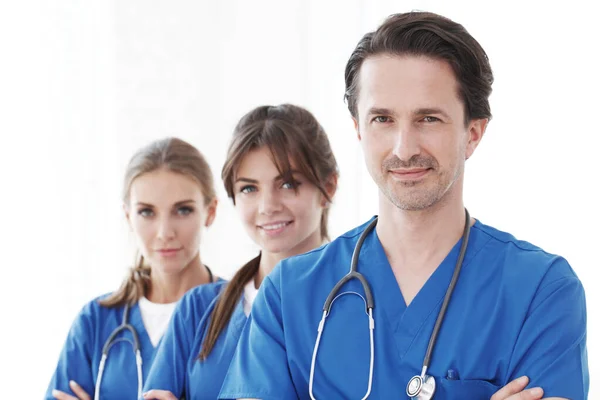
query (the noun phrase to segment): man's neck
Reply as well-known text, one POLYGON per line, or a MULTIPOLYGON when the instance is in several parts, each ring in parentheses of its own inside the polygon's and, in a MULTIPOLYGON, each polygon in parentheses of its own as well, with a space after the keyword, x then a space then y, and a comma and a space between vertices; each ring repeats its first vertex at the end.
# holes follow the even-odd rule
POLYGON ((411 303, 426 282, 439 266, 462 235, 465 222, 465 213, 461 196, 453 199, 449 196, 428 209, 419 211, 408 211, 399 209, 384 196, 380 195, 380 221, 377 226, 377 233, 407 306, 411 303))
POLYGON ((446 198, 426 210, 414 211, 401 210, 389 201, 386 196, 380 195, 380 214, 377 229, 377 233, 390 263, 395 270, 407 268, 411 269, 412 273, 430 275, 437 266, 449 252, 462 235, 465 222, 465 214, 462 196, 455 198, 446 198))

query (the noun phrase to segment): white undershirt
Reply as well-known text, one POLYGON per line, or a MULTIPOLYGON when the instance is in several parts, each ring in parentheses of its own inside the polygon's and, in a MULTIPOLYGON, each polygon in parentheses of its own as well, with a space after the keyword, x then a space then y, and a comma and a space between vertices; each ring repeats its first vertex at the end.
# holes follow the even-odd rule
POLYGON ((245 315, 248 317, 250 313, 253 303, 257 295, 258 290, 255 286, 254 281, 254 277, 244 286, 244 290, 243 305, 245 315))
POLYGON ((156 347, 167 328, 177 302, 163 304, 150 302, 147 298, 141 297, 139 300, 139 306, 144 326, 149 336, 151 342, 154 347, 156 347))

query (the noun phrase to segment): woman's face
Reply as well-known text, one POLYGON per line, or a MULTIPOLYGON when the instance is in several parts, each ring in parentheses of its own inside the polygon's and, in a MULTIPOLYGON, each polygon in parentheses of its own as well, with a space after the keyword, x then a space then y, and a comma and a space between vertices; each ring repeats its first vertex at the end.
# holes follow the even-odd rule
POLYGON ((129 203, 125 205, 126 216, 136 239, 137 244, 142 254, 153 270, 160 270, 163 274, 179 273, 199 257, 199 249, 203 228, 212 225, 216 211, 216 199, 206 206, 200 185, 191 177, 164 169, 160 169, 139 176, 132 183, 130 190, 129 203))
POLYGON ((247 233, 264 253, 278 254, 284 258, 311 250, 322 243, 320 226, 322 213, 326 203, 323 194, 299 172, 293 172, 294 182, 283 181, 268 149, 264 146, 250 152, 243 158, 236 175, 234 185, 235 204, 247 233))

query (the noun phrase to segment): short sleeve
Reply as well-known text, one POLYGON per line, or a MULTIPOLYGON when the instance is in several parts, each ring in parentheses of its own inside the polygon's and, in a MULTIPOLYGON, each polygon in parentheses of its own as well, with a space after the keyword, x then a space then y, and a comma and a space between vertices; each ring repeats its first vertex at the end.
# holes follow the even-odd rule
POLYGON ((278 271, 277 267, 271 274, 264 279, 254 303, 249 319, 245 326, 219 396, 220 399, 255 398, 266 400, 298 399, 289 370, 282 321, 281 299, 276 284, 278 271))
POLYGON ((187 375, 187 363, 190 358, 195 336, 199 322, 206 308, 202 302, 196 300, 196 293, 192 291, 185 294, 175 308, 167 329, 160 342, 150 370, 144 384, 144 392, 154 389, 171 391, 178 399, 182 396, 185 390, 187 375))
POLYGON ((552 265, 548 274, 542 281, 531 306, 514 349, 509 368, 509 381, 525 374, 531 379, 529 387, 538 386, 543 387, 546 397, 563 397, 575 400, 587 399, 589 380, 586 344, 586 306, 584 290, 582 284, 572 271, 566 260, 559 258, 552 265))
POLYGON ((95 384, 92 363, 92 357, 94 338, 94 323, 98 311, 93 302, 87 304, 80 312, 73 323, 70 329, 64 345, 61 351, 58 363, 50 382, 45 395, 45 399, 50 400, 55 400, 51 393, 54 389, 62 391, 69 394, 74 395, 69 386, 69 381, 73 380, 79 384, 86 392, 92 396, 94 392, 95 384))

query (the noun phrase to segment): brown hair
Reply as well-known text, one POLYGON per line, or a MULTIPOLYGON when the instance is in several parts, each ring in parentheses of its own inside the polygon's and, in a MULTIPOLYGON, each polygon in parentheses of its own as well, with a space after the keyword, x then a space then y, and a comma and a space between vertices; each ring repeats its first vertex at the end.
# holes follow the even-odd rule
MULTIPOLYGON (((244 157, 251 151, 265 146, 269 149, 279 173, 285 181, 293 182, 291 160, 293 160, 296 168, 331 202, 326 186, 331 183, 331 178, 338 175, 338 167, 325 131, 313 115, 304 108, 288 104, 283 104, 278 106, 262 106, 254 109, 242 117, 235 129, 233 137, 221 175, 228 195, 235 203, 234 188, 235 176, 244 157)), ((203 361, 210 354, 220 334, 227 324, 243 292, 244 285, 258 272, 260 261, 260 254, 241 268, 230 281, 213 309, 207 334, 198 357, 203 361)), ((320 231, 323 238, 328 238, 327 224, 328 220, 328 208, 324 208, 321 220, 320 231)))
POLYGON ((358 120, 357 103, 359 92, 359 74, 362 64, 368 57, 383 54, 425 56, 446 61, 450 64, 459 83, 459 96, 465 106, 465 124, 474 119, 491 119, 491 111, 488 99, 492 91, 493 75, 487 55, 479 43, 467 32, 463 26, 437 14, 426 12, 411 12, 390 15, 377 30, 366 34, 359 42, 348 60, 345 71, 345 98, 351 115, 358 120))
MULTIPOLYGON (((200 186, 206 206, 216 197, 211 169, 203 156, 194 146, 178 138, 166 138, 153 142, 137 151, 131 159, 127 167, 123 184, 122 197, 124 204, 128 204, 130 195, 130 189, 134 180, 140 176, 160 169, 164 169, 193 178, 200 186)), ((146 293, 150 280, 150 268, 145 264, 143 255, 137 255, 137 260, 118 290, 99 302, 104 307, 118 307, 126 304, 133 305, 146 293)))

